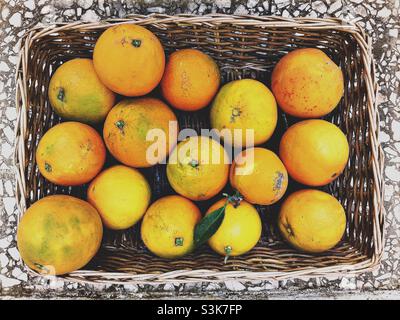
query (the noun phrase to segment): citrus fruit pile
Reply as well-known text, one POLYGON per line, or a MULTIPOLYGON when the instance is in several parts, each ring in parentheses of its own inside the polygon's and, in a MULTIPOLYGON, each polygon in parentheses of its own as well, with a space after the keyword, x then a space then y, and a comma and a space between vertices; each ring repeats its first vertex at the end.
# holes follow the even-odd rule
POLYGON ((188 254, 206 242, 217 253, 225 257, 245 254, 257 244, 263 232, 261 218, 254 205, 271 205, 280 202, 280 211, 277 223, 284 239, 295 248, 305 252, 316 253, 331 249, 339 242, 345 230, 346 220, 344 209, 334 197, 317 189, 310 189, 328 184, 343 172, 349 156, 349 147, 344 133, 332 123, 317 118, 328 114, 338 105, 343 93, 344 83, 341 69, 321 50, 312 48, 298 49, 286 54, 277 64, 272 74, 271 90, 262 82, 252 79, 236 80, 222 85, 219 66, 210 56, 196 49, 176 50, 166 59, 163 47, 158 38, 146 28, 132 24, 119 24, 104 31, 95 44, 92 59, 75 58, 64 63, 52 74, 48 89, 49 102, 54 110, 64 121, 54 126, 43 135, 37 147, 36 164, 43 177, 52 183, 63 186, 88 185, 85 200, 65 195, 47 196, 33 204, 25 213, 18 227, 18 247, 22 257, 28 266, 41 273, 62 274, 82 268, 92 259, 101 245, 103 229, 122 230, 141 222, 141 237, 146 247, 157 256, 172 259, 188 254), (184 112, 194 112, 209 107, 210 123, 220 140, 205 136, 191 136, 178 140, 177 118, 174 109, 184 112), (168 182, 176 193, 153 200, 151 188, 141 170, 158 164, 165 165, 168 182), (285 131, 281 139, 278 154, 262 146, 273 136, 278 121, 278 106, 287 114, 301 119, 285 131), (284 197, 290 182, 289 177, 305 187, 284 197), (212 199, 213 203, 203 214, 196 202, 212 199), (119 164, 104 169, 108 151, 119 164), (234 158, 230 158, 225 146, 240 149, 234 158), (234 191, 231 195, 220 194, 228 182, 234 191), (158 142, 150 136, 157 133, 158 142))

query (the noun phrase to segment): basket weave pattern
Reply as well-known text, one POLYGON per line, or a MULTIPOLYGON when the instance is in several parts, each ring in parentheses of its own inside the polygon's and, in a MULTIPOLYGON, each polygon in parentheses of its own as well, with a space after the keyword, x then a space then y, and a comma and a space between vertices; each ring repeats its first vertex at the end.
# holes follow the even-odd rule
MULTIPOLYGON (((95 41, 104 29, 115 23, 136 23, 147 27, 158 36, 168 54, 179 48, 197 48, 211 55, 219 64, 224 82, 242 78, 257 78, 268 85, 273 67, 284 54, 296 48, 317 47, 325 51, 342 69, 345 80, 345 92, 338 108, 325 118, 339 126, 347 136, 350 147, 350 158, 344 174, 323 189, 336 196, 343 205, 347 215, 346 233, 339 245, 324 254, 312 255, 296 251, 283 242, 276 227, 278 206, 258 207, 263 220, 263 236, 257 246, 244 256, 230 258, 225 265, 224 259, 204 246, 186 257, 171 261, 155 257, 141 243, 138 226, 123 232, 106 231, 101 250, 86 268, 64 276, 75 281, 118 283, 217 281, 233 279, 250 280, 281 279, 292 277, 305 277, 369 271, 378 265, 383 251, 383 225, 384 221, 382 172, 383 166, 383 155, 378 141, 379 119, 375 102, 376 86, 370 40, 358 25, 336 19, 325 19, 235 16, 221 15, 193 16, 136 15, 127 18, 96 23, 83 23, 61 24, 31 29, 24 37, 18 70, 16 99, 17 111, 15 162, 17 173, 17 201, 21 215, 35 201, 47 195, 59 193, 85 197, 86 187, 62 187, 51 184, 40 175, 35 160, 35 150, 42 135, 60 119, 52 110, 47 97, 48 83, 53 72, 62 63, 75 57, 91 57, 95 41)), ((157 166, 144 171, 152 187, 154 199, 172 192, 165 178, 165 167, 157 166)), ((176 112, 181 128, 209 128, 208 109, 194 113, 176 112)), ((275 151, 282 133, 297 120, 280 112, 278 127, 273 137, 264 146, 275 151)), ((199 204, 203 211, 216 199, 199 204)), ((291 191, 300 187, 290 180, 291 191)))

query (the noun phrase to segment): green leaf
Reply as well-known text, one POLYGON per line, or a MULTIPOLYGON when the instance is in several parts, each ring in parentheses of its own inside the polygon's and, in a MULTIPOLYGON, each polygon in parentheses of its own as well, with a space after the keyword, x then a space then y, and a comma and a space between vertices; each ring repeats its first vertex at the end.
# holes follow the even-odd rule
POLYGON ((198 247, 204 243, 217 231, 221 224, 223 220, 227 203, 224 206, 210 213, 203 217, 201 221, 196 225, 194 233, 194 243, 195 247, 198 247))

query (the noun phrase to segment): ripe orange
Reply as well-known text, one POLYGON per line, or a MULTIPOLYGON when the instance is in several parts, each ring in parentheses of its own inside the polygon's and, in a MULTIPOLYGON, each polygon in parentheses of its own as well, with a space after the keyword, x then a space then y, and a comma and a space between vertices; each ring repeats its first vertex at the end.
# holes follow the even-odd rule
POLYGON ((283 57, 277 64, 273 71, 272 78, 272 89, 279 106, 287 113, 293 116, 303 118, 317 118, 325 115, 332 111, 338 104, 343 94, 344 86, 343 74, 340 68, 321 50, 314 48, 306 48, 292 51, 283 57))
POLYGON ((247 147, 264 143, 270 138, 274 131, 277 123, 277 107, 275 99, 270 90, 262 83, 256 80, 250 79, 243 79, 230 82, 226 84, 221 88, 213 102, 210 113, 211 127, 218 130, 224 141, 239 147, 246 145, 247 147), (254 136, 254 144, 246 139, 246 130, 253 130, 254 136), (235 137, 235 129, 239 129, 239 135, 235 137), (229 135, 227 136, 222 133, 224 129, 229 135))
POLYGON ((349 147, 346 136, 343 133, 337 126, 324 120, 312 119, 299 122, 292 126, 286 131, 281 140, 279 154, 289 173, 292 178, 301 183, 312 186, 320 186, 328 184, 339 176, 345 168, 349 155, 349 147))
POLYGON ((310 189, 308 190, 301 190, 293 193, 285 200, 281 207, 278 223, 279 228, 282 234, 287 241, 296 248, 300 250, 313 253, 326 251, 335 246, 341 239, 345 230, 346 224, 346 218, 344 210, 341 204, 332 196, 324 192, 317 190, 310 189))
POLYGON ((170 122, 177 120, 171 109, 164 103, 160 100, 153 98, 135 98, 121 101, 110 111, 104 124, 103 135, 106 145, 111 154, 118 160, 126 165, 134 167, 149 167, 164 160, 176 143, 177 137, 175 130, 170 130, 170 122), (154 129, 165 134, 165 144, 161 141, 156 141, 148 140, 147 134, 154 129), (157 142, 161 142, 158 148, 153 153, 151 146, 157 146, 157 142))
POLYGON ((24 262, 32 269, 42 274, 59 275, 71 272, 81 268, 87 264, 97 252, 101 243, 103 231, 101 220, 97 212, 89 203, 74 197, 63 195, 48 196, 36 202, 30 206, 23 216, 19 224, 17 234, 17 242, 19 251, 24 262))
POLYGON ((93 55, 94 67, 101 81, 111 90, 125 96, 141 96, 146 94, 153 90, 161 80, 165 66, 165 56, 163 48, 158 38, 150 31, 143 27, 132 24, 122 24, 108 28, 98 39, 95 46, 93 55))
POLYGON ((117 165, 107 169, 100 173, 91 183, 88 189, 87 196, 88 200, 98 211, 105 226, 111 229, 118 230, 129 228, 139 221, 144 214, 150 202, 151 192, 150 186, 143 175, 136 169, 121 165, 117 165))
POLYGON ((77 58, 66 62, 59 67, 53 75, 50 81, 48 93, 50 102, 53 108, 57 114, 66 119, 89 123, 97 123, 103 121, 107 114, 114 104, 115 97, 114 93, 101 83, 94 69, 92 59, 85 59, 77 58))
POLYGON ((156 255, 165 258, 177 258, 189 253, 194 249, 194 231, 196 224, 200 221, 201 217, 200 211, 194 203, 184 197, 173 195, 161 198, 154 202, 147 210, 143 219, 141 227, 141 235, 144 243, 148 249, 156 255))
POLYGON ((46 179, 58 185, 69 186, 81 185, 90 181, 100 172, 105 162, 106 150, 100 135, 91 127, 85 124, 77 122, 65 122, 54 126, 44 134, 39 143, 36 152, 36 161, 40 172, 46 179))
POLYGON ((200 201, 209 199, 219 193, 227 183, 229 172, 228 156, 224 148, 216 141, 210 138, 202 136, 194 136, 180 142, 172 152, 169 159, 167 167, 167 175, 169 183, 176 192, 192 200, 200 201))
MULTIPOLYGON (((213 236, 208 241, 208 243, 212 249, 221 255, 226 256, 236 256, 241 255, 251 250, 257 243, 260 238, 262 229, 262 223, 259 215, 256 209, 252 205, 245 201, 241 201, 239 205, 235 207, 230 203, 226 205, 224 218, 220 226, 213 236)), ((226 199, 221 199, 209 208, 206 214, 208 214, 224 206, 226 199)))
POLYGON ((288 175, 285 167, 277 155, 268 149, 256 147, 258 148, 250 148, 243 151, 237 155, 231 167, 230 174, 230 183, 247 201, 254 204, 269 205, 278 201, 285 194, 288 184, 288 175))
POLYGON ((171 54, 167 63, 164 75, 161 82, 161 88, 164 98, 175 108, 188 111, 194 111, 206 107, 211 101, 217 92, 220 84, 220 74, 218 66, 212 58, 198 50, 192 49, 182 49, 171 54))

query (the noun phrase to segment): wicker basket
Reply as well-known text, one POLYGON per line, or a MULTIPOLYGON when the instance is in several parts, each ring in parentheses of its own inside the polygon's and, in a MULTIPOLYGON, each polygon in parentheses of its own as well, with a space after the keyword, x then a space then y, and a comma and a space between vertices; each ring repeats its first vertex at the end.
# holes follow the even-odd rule
MULTIPOLYGON (((339 245, 324 254, 313 255, 301 253, 292 249, 280 237, 275 224, 279 205, 268 207, 258 207, 264 222, 262 239, 252 251, 242 257, 232 257, 225 264, 223 258, 215 254, 206 245, 181 260, 168 261, 154 256, 146 249, 141 241, 137 226, 124 232, 106 231, 101 250, 86 268, 64 276, 68 280, 122 284, 133 283, 152 283, 205 281, 282 279, 355 273, 369 271, 378 265, 383 251, 383 226, 384 222, 382 169, 383 165, 383 155, 378 141, 379 123, 375 97, 374 63, 371 51, 371 42, 359 25, 333 18, 329 19, 234 16, 224 15, 191 16, 187 15, 171 16, 161 15, 135 16, 122 19, 91 23, 60 24, 32 29, 24 36, 17 76, 16 106, 17 111, 15 163, 17 170, 17 190, 16 195, 21 215, 32 203, 46 195, 58 193, 70 194, 85 198, 86 187, 62 187, 51 184, 39 174, 34 155, 40 137, 51 127, 60 120, 52 111, 47 98, 47 88, 51 74, 62 62, 77 57, 90 57, 96 40, 103 30, 111 25, 121 23, 136 23, 147 27, 157 35, 163 44, 167 54, 179 48, 198 48, 212 56, 220 66, 223 76, 223 82, 245 77, 257 78, 269 85, 272 68, 284 54, 296 48, 307 47, 317 47, 323 50, 342 68, 345 80, 345 92, 338 108, 325 118, 341 127, 347 136, 350 146, 350 158, 344 173, 335 181, 322 189, 336 196, 344 206, 347 216, 347 226, 345 235, 339 245)), ((172 192, 165 179, 165 167, 157 166, 144 171, 152 186, 154 199, 172 192)), ((208 128, 208 110, 194 113, 177 112, 181 128, 208 128)), ((276 151, 279 139, 286 128, 297 120, 280 112, 278 126, 273 138, 264 146, 276 151)), ((204 210, 216 199, 198 204, 204 210)), ((290 192, 302 186, 290 181, 290 192)))

